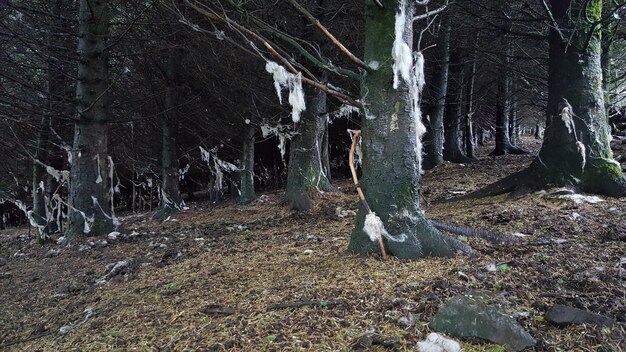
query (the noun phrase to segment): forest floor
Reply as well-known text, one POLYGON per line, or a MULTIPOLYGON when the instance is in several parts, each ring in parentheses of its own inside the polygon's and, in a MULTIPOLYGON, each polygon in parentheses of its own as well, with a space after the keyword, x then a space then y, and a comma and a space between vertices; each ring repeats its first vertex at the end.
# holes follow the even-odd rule
MULTIPOLYGON (((473 256, 413 261, 356 257, 346 251, 355 216, 346 210, 358 210, 357 194, 347 179, 338 182, 341 192, 316 195, 316 206, 307 214, 288 210, 283 203, 280 191, 262 194, 253 204, 242 206, 230 201, 219 204, 196 202, 166 222, 154 222, 149 214, 127 215, 120 235, 114 241, 105 237, 79 239, 70 247, 37 247, 24 229, 10 229, 0 232, 0 350, 51 351, 97 351, 101 350, 140 351, 346 351, 361 335, 374 330, 395 342, 395 350, 416 351, 416 344, 429 333, 428 323, 440 306, 454 295, 473 289, 489 290, 506 302, 506 308, 538 341, 536 351, 626 351, 626 268, 619 265, 625 256, 626 199, 604 199, 596 204, 576 203, 553 194, 532 194, 513 202, 504 196, 452 203, 436 203, 442 199, 471 191, 530 164, 532 156, 486 157, 490 146, 480 149, 480 162, 466 165, 447 164, 425 173, 423 202, 429 217, 450 223, 525 237, 520 245, 498 245, 472 238, 466 240, 477 251, 473 256), (619 322, 613 328, 579 325, 557 329, 543 319, 548 308, 557 302, 610 316, 619 322), (331 302, 337 305, 284 308, 273 305, 309 301, 331 302), (401 316, 416 316, 416 324, 408 328, 398 323, 401 316), (495 271, 485 269, 501 263, 495 271)), ((477 341, 462 341, 464 351, 502 351, 501 347, 477 341)), ((536 152, 540 142, 524 138, 523 147, 536 152)), ((371 350, 388 350, 380 345, 371 350)))

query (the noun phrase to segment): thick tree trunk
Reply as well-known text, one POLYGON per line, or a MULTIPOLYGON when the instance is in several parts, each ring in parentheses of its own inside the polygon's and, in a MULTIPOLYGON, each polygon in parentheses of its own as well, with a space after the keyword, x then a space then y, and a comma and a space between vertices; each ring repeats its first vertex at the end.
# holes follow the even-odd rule
POLYGON ((109 25, 109 9, 107 1, 91 0, 81 0, 79 14, 79 35, 78 52, 80 57, 77 86, 77 108, 80 120, 75 124, 74 144, 72 152, 71 170, 69 223, 66 232, 66 238, 71 239, 82 234, 101 235, 110 232, 115 228, 110 199, 107 144, 108 140, 107 112, 108 62, 107 41, 109 25))
POLYGON ((326 94, 318 90, 306 89, 306 104, 307 108, 303 114, 303 118, 298 128, 297 133, 291 140, 290 149, 289 165, 286 190, 286 197, 290 207, 296 210, 308 210, 311 206, 310 192, 314 190, 325 191, 334 190, 324 173, 320 153, 326 119, 323 115, 326 113, 326 94))
POLYGON ((538 157, 528 168, 473 193, 464 198, 494 195, 515 191, 537 189, 547 186, 571 186, 587 192, 613 196, 626 196, 626 179, 622 173, 619 163, 614 161, 609 143, 610 137, 610 130, 606 119, 602 86, 600 31, 599 25, 602 11, 602 0, 574 0, 570 1, 552 0, 552 11, 561 31, 561 35, 554 27, 549 34, 550 50, 548 125, 545 130, 543 144, 538 157), (583 12, 586 16, 571 16, 583 12), (555 103, 560 101, 560 106, 555 103))
POLYGON ((171 49, 168 57, 167 80, 167 85, 165 101, 165 113, 162 119, 162 175, 161 196, 162 204, 159 210, 158 209, 153 218, 162 220, 182 209, 184 204, 180 191, 180 177, 177 148, 178 128, 178 98, 179 90, 178 83, 179 69, 181 62, 181 54, 179 49, 171 49))
POLYGON ((242 145, 241 170, 240 175, 240 185, 241 183, 239 202, 242 204, 247 204, 253 201, 256 197, 254 183, 254 167, 255 145, 255 127, 252 125, 247 125, 243 138, 242 145))
MULTIPOLYGON (((363 190, 370 208, 381 219, 388 234, 384 236, 384 243, 388 254, 405 259, 414 259, 426 256, 453 256, 451 245, 432 225, 425 217, 420 208, 419 199, 421 172, 422 135, 425 131, 419 106, 420 78, 412 68, 406 75, 399 73, 397 89, 392 88, 390 80, 394 75, 390 58, 394 45, 393 26, 402 30, 398 39, 408 55, 412 52, 413 35, 412 20, 415 1, 384 1, 384 8, 379 8, 374 1, 366 1, 365 63, 379 62, 379 69, 367 73, 362 83, 362 92, 366 108, 363 122, 363 190), (399 6, 401 12, 396 17, 396 10, 399 6)), ((356 226, 353 230, 349 246, 351 252, 366 255, 380 252, 377 241, 372 241, 364 229, 367 210, 362 205, 356 219, 356 226)), ((413 63, 420 59, 422 53, 416 53, 413 63)))
POLYGON ((570 16, 567 7, 563 6, 562 1, 551 0, 553 11, 562 30, 572 29, 572 39, 564 42, 553 28, 550 34, 551 55, 549 64, 551 68, 549 80, 552 84, 552 103, 560 102, 560 107, 556 110, 549 110, 553 123, 546 128, 543 144, 538 159, 534 164, 552 182, 558 184, 572 184, 590 192, 614 196, 626 196, 626 181, 618 163, 614 161, 609 142, 610 132, 606 116, 602 83, 601 48, 601 29, 598 25, 587 22, 587 18, 591 21, 600 21, 602 12, 602 0, 571 0, 571 13, 586 13, 586 16, 570 16), (563 104, 566 100, 570 104, 574 118, 570 122, 564 117, 563 104), (561 123, 555 124, 556 118, 561 123))
POLYGON ((448 90, 450 57, 450 28, 449 19, 446 18, 444 32, 440 43, 441 51, 441 65, 438 70, 432 87, 433 97, 433 106, 429 116, 428 130, 424 138, 424 145, 425 153, 423 161, 423 169, 430 169, 443 163, 444 159, 443 153, 444 139, 444 115, 446 103, 446 95, 448 90))

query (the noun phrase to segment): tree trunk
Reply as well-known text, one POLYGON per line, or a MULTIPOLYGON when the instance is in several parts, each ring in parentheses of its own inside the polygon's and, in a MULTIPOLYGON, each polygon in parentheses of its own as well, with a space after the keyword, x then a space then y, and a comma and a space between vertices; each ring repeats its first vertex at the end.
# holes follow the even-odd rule
POLYGON ((526 189, 539 189, 547 185, 560 187, 569 186, 588 192, 618 197, 626 195, 626 179, 622 173, 620 165, 613 158, 609 143, 610 137, 610 130, 606 119, 602 86, 600 31, 599 25, 602 12, 602 0, 575 0, 569 1, 551 0, 552 10, 562 34, 552 27, 549 36, 550 47, 549 70, 549 100, 547 125, 544 134, 544 140, 538 158, 526 169, 505 178, 485 188, 470 194, 466 198, 494 195, 526 189), (571 15, 585 12, 585 16, 571 15), (555 103, 560 101, 560 107, 555 103))
POLYGON ((512 52, 512 46, 509 39, 505 38, 507 49, 502 59, 502 65, 500 73, 500 79, 498 89, 498 102, 496 108, 496 144, 495 149, 489 154, 492 156, 511 154, 527 154, 528 152, 513 145, 510 138, 510 132, 513 91, 513 76, 510 69, 510 59, 512 52))
POLYGON ((323 171, 320 151, 326 118, 322 115, 326 113, 326 94, 318 90, 306 89, 306 109, 296 134, 291 141, 288 173, 286 191, 286 197, 290 207, 296 210, 308 210, 311 206, 310 192, 314 190, 327 191, 333 190, 332 186, 323 171))
POLYGON ((465 122, 465 150, 467 158, 476 159, 475 150, 475 139, 473 125, 473 120, 474 108, 473 104, 474 100, 474 92, 477 58, 476 50, 474 51, 473 60, 471 67, 468 73, 466 91, 465 122))
POLYGON ((243 147, 241 163, 240 181, 241 185, 239 202, 242 204, 247 204, 253 201, 256 197, 254 183, 254 167, 255 145, 255 126, 248 124, 246 128, 242 143, 243 147))
POLYGON ((509 136, 511 144, 515 146, 518 144, 519 140, 519 128, 517 118, 517 103, 514 95, 512 95, 511 98, 509 117, 509 136))
POLYGON ((551 56, 549 62, 551 75, 549 79, 553 88, 551 102, 561 102, 561 107, 557 110, 549 110, 553 123, 546 128, 542 147, 534 167, 540 169, 554 183, 563 185, 573 184, 589 192, 615 196, 626 196, 626 181, 618 163, 614 161, 610 145, 610 130, 606 116, 602 84, 601 47, 601 28, 596 24, 590 24, 587 20, 599 23, 602 13, 602 0, 571 0, 571 13, 586 13, 586 16, 569 16, 568 6, 563 6, 563 1, 551 0, 553 11, 561 29, 572 31, 571 41, 563 41, 556 31, 552 28, 550 35, 551 56), (570 121, 564 118, 562 105, 566 101, 570 104, 574 118, 570 121))
POLYGON ((425 153, 423 161, 423 165, 424 169, 430 169, 443 163, 444 159, 443 155, 444 135, 444 115, 446 103, 446 96, 448 88, 448 82, 450 59, 450 28, 449 19, 446 19, 444 25, 445 26, 440 45, 442 63, 437 72, 434 83, 432 87, 433 97, 433 107, 430 113, 429 119, 428 130, 424 138, 424 143, 425 153))
POLYGON ((178 82, 179 70, 181 63, 181 53, 179 49, 171 49, 168 56, 167 81, 167 85, 165 101, 165 113, 162 119, 162 182, 161 191, 162 205, 152 218, 162 220, 182 209, 184 203, 180 191, 180 177, 177 148, 178 126, 178 102, 179 86, 178 82))
MULTIPOLYGON (((32 218, 33 222, 43 229, 46 227, 48 220, 46 209, 46 171, 43 165, 48 162, 49 149, 51 148, 49 131, 51 116, 47 115, 42 118, 39 133, 37 140, 37 148, 34 155, 35 159, 33 163, 32 196, 33 201, 32 218)), ((38 242, 42 243, 48 235, 39 230, 37 236, 38 242)))
MULTIPOLYGON (((415 67, 405 74, 399 71, 395 90, 390 81, 394 75, 393 62, 389 56, 394 46, 393 26, 397 28, 396 38, 409 56, 412 51, 413 35, 412 19, 415 5, 414 1, 384 1, 384 8, 379 8, 374 1, 366 2, 365 63, 379 63, 379 68, 369 72, 364 78, 361 89, 365 106, 365 118, 362 122, 363 148, 363 190, 370 208, 381 219, 388 234, 384 236, 384 243, 388 254, 404 259, 414 259, 426 256, 453 256, 452 245, 432 225, 425 217, 420 209, 419 198, 421 176, 422 150, 421 137, 425 131, 419 106, 422 74, 418 77, 415 73, 415 67), (399 6, 397 18, 395 10, 399 6)), ((356 219, 356 225, 351 236, 349 251, 363 255, 380 252, 377 241, 372 241, 364 229, 367 210, 362 205, 356 219)), ((420 61, 421 53, 416 53, 414 58, 402 57, 420 61)))
POLYGON ((324 124, 324 131, 322 139, 321 148, 321 154, 322 168, 325 175, 329 182, 333 183, 332 182, 330 163, 330 155, 329 132, 329 123, 327 118, 324 124))
POLYGON ((77 93, 77 108, 79 115, 75 128, 74 144, 72 152, 71 170, 69 223, 66 232, 66 238, 71 239, 82 234, 101 235, 112 231, 115 227, 110 200, 111 194, 108 185, 108 156, 107 149, 108 137, 107 114, 108 68, 107 40, 109 28, 109 9, 107 1, 91 0, 81 0, 79 14, 79 34, 78 53, 80 57, 78 70, 77 93))
POLYGON ((445 140, 443 150, 443 156, 444 160, 455 163, 459 163, 470 162, 471 160, 463 154, 460 142, 461 138, 462 93, 464 76, 464 68, 460 61, 460 55, 456 52, 452 54, 450 73, 450 83, 448 86, 444 123, 445 140))

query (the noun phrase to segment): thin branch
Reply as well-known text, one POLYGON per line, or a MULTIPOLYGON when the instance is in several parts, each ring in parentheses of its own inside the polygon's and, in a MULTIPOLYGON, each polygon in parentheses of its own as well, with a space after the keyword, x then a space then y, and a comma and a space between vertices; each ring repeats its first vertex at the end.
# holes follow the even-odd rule
POLYGON ((315 26, 336 46, 351 60, 359 66, 367 71, 371 71, 371 68, 360 59, 353 54, 340 42, 319 22, 319 20, 309 13, 307 10, 294 0, 285 0, 293 6, 303 15, 315 26))

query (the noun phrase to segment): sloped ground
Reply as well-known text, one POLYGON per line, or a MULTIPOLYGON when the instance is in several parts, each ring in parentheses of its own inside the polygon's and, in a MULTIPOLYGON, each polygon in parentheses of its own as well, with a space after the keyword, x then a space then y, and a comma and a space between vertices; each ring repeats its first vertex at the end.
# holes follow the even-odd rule
MULTIPOLYGON (((537 351, 621 351, 625 350, 626 298, 626 279, 617 264, 626 254, 624 242, 626 199, 607 199, 597 204, 579 204, 552 196, 531 195, 515 202, 500 197, 453 203, 437 203, 442 199, 476 189, 530 163, 532 156, 507 156, 495 158, 482 156, 479 163, 467 165, 444 165, 426 174, 424 196, 428 216, 446 222, 500 232, 525 234, 524 243, 511 246, 497 245, 470 238, 468 243, 477 250, 475 256, 450 259, 428 259, 412 262, 355 257, 346 252, 354 217, 344 211, 358 209, 356 194, 348 181, 339 182, 342 193, 318 195, 316 207, 309 214, 286 211, 279 192, 263 195, 251 205, 193 203, 189 209, 162 223, 151 222, 147 214, 125 218, 124 235, 103 245, 104 238, 83 239, 69 248, 53 246, 38 248, 25 236, 25 229, 4 231, 0 236, 0 350, 55 351, 97 351, 101 350, 174 351, 344 351, 367 331, 376 330, 390 341, 391 347, 376 347, 372 350, 416 350, 415 346, 429 331, 427 323, 448 298, 471 289, 483 289, 494 292, 539 342, 537 351), (609 315, 620 323, 611 329, 585 325, 559 329, 544 321, 545 311, 554 303, 562 303, 609 315), (127 261, 127 265, 115 276, 107 277, 107 264, 127 261), (273 305, 312 301, 325 305, 284 308, 273 305), (398 322, 403 318, 416 317, 416 325, 407 328, 398 322), (485 270, 488 265, 503 263, 496 271, 485 270), (84 310, 89 309, 96 315, 84 320, 84 310), (58 334, 61 327, 70 332, 58 334)), ((497 346, 464 340, 464 351, 501 351, 497 346)), ((536 151, 540 143, 528 138, 523 146, 536 151)))

